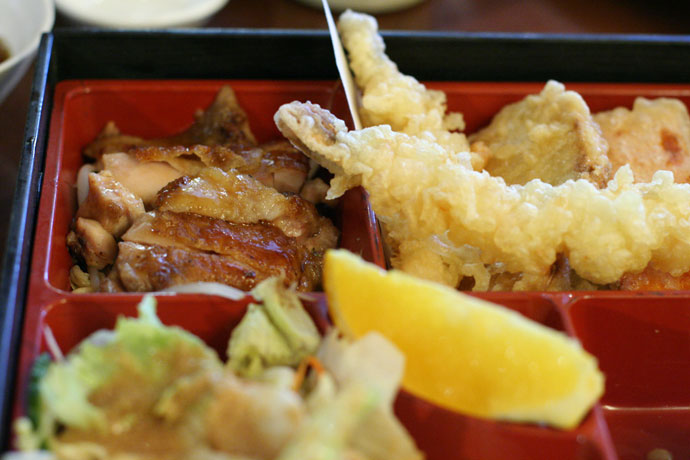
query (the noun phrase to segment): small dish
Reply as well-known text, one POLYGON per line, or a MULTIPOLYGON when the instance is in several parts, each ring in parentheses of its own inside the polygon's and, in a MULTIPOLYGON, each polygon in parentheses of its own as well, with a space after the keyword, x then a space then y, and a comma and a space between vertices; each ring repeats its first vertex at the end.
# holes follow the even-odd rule
MULTIPOLYGON (((329 0, 329 6, 336 11, 342 11, 350 9, 362 12, 375 13, 387 13, 402 10, 413 6, 423 1, 421 0, 329 0)), ((322 0, 297 0, 301 3, 320 9, 322 8, 322 0)))
POLYGON ((55 0, 58 11, 77 23, 106 28, 177 28, 192 27, 201 25, 211 16, 224 7, 228 0, 55 0))
POLYGON ((42 33, 49 31, 52 27, 54 20, 54 6, 52 0, 0 0, 0 40, 9 52, 9 57, 0 63, 0 104, 8 94, 9 94, 26 72, 38 47, 42 33))

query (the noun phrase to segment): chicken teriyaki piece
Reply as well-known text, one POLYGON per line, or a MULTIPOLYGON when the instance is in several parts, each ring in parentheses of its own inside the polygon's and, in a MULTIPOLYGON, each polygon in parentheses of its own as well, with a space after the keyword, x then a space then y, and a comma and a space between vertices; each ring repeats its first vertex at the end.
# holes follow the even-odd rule
POLYGON ((72 269, 72 288, 90 291, 155 291, 193 282, 218 282, 248 291, 267 277, 282 277, 285 283, 305 292, 320 288, 322 258, 325 250, 336 246, 340 234, 332 222, 318 212, 315 203, 324 203, 327 186, 308 158, 284 139, 259 143, 250 129, 248 119, 231 88, 223 87, 207 110, 198 112, 192 126, 180 134, 158 139, 144 139, 122 134, 114 123, 109 123, 98 137, 84 149, 84 156, 95 161, 82 167, 78 195, 82 198, 66 242, 77 265, 72 269))

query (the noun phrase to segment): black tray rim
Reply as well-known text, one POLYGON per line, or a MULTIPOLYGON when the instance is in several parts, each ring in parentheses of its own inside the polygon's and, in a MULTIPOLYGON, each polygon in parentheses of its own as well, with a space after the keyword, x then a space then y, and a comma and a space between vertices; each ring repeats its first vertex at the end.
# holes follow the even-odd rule
POLYGON ((0 432, 0 452, 4 450, 10 436, 11 409, 14 398, 13 387, 18 356, 24 312, 24 304, 31 262, 32 243, 39 200, 47 134, 49 112, 52 102, 52 95, 40 89, 47 87, 48 68, 51 56, 53 38, 51 34, 43 34, 37 54, 23 143, 7 237, 0 278, 0 360, 0 432))

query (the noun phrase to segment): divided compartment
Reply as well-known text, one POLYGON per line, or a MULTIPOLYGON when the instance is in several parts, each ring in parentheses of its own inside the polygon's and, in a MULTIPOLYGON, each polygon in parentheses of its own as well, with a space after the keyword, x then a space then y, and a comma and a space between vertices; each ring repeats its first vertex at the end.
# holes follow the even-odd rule
MULTIPOLYGON (((685 291, 668 291, 659 292, 623 291, 546 293, 542 294, 564 306, 568 313, 564 320, 566 329, 581 341, 584 347, 598 358, 601 370, 606 375, 606 392, 593 412, 603 419, 611 438, 616 457, 621 460, 660 459, 669 452, 673 459, 690 458, 690 340, 690 297, 685 291)), ((447 92, 449 110, 462 112, 467 126, 466 132, 470 133, 488 125, 493 117, 504 105, 518 101, 530 94, 538 94, 545 83, 469 83, 465 84, 433 83, 428 86, 447 92)), ((577 91, 587 103, 592 113, 623 106, 631 109, 636 97, 645 97, 652 99, 662 97, 678 98, 690 109, 690 84, 586 83, 565 83, 566 89, 577 91)), ((501 303, 496 293, 485 293, 478 296, 501 303)), ((507 298, 525 295, 521 293, 504 294, 507 298)), ((557 458, 548 454, 533 458, 557 458)))
MULTIPOLYGON (((428 460, 523 460, 545 458, 596 460, 614 460, 616 456, 610 444, 608 432, 601 413, 601 408, 597 405, 579 426, 572 430, 560 430, 534 425, 490 421, 461 415, 441 408, 402 391, 395 402, 395 412, 425 453, 428 460)), ((69 296, 41 307, 40 321, 34 324, 33 329, 25 328, 23 347, 22 374, 26 377, 31 364, 40 352, 46 351, 43 329, 49 326, 62 352, 68 352, 90 334, 99 329, 112 329, 119 315, 134 316, 140 296, 115 294, 110 296, 88 294, 69 296)), ((251 298, 234 301, 212 296, 157 294, 157 313, 163 324, 179 326, 197 335, 223 357, 232 330, 240 321, 251 298)), ((514 299, 492 299, 546 326, 565 331, 560 307, 542 296, 528 295, 514 299)), ((307 310, 323 332, 327 326, 324 295, 314 294, 314 299, 304 303, 307 310)), ((15 400, 15 416, 23 414, 26 400, 26 378, 17 383, 19 391, 15 400)))
MULTIPOLYGON (((547 83, 546 79, 542 82, 425 82, 426 86, 431 89, 443 91, 447 97, 447 106, 449 111, 462 113, 466 127, 464 131, 468 136, 489 125, 496 114, 506 105, 521 101, 527 96, 539 94, 547 83)), ((620 107, 631 109, 636 98, 643 97, 650 99, 665 97, 680 99, 690 110, 690 84, 611 83, 563 82, 566 89, 579 93, 587 104, 592 114, 620 107)), ((585 294, 573 292, 573 298, 585 294)))
POLYGON ((569 308, 568 313, 575 333, 586 349, 598 358, 600 367, 606 377, 606 391, 600 402, 614 444, 621 460, 640 459, 656 449, 667 450, 675 460, 690 457, 690 355, 690 295, 640 297, 620 295, 616 297, 598 298, 594 297, 577 300, 569 308))
MULTIPOLYGON (((260 143, 283 138, 273 123, 273 116, 279 105, 296 100, 311 100, 341 115, 346 112, 345 102, 340 85, 332 81, 274 81, 252 80, 215 81, 82 80, 60 82, 56 87, 47 151, 47 155, 33 256, 32 287, 52 293, 69 290, 69 271, 72 261, 64 241, 77 208, 75 186, 78 169, 84 164, 82 149, 98 135, 108 121, 114 121, 122 133, 147 138, 169 136, 186 129, 194 120, 194 113, 209 106, 221 86, 228 84, 234 89, 240 104, 247 113, 251 129, 260 143)), ((354 189, 346 194, 335 213, 336 226, 342 231, 339 246, 361 254, 366 259, 380 265, 384 263, 376 222, 367 200, 366 193, 361 189, 354 189)))
MULTIPOLYGON (((14 418, 26 414, 27 392, 32 364, 41 353, 49 351, 46 341, 46 328, 48 328, 61 352, 67 354, 92 333, 101 329, 113 329, 119 316, 137 317, 137 304, 143 298, 143 294, 114 294, 107 296, 100 294, 72 294, 55 300, 40 307, 35 306, 32 316, 24 324, 18 373, 15 381, 14 418)), ((163 324, 178 326, 196 335, 214 349, 222 359, 226 358, 228 341, 232 331, 245 314, 247 305, 254 300, 250 295, 238 300, 232 300, 220 297, 195 294, 182 294, 156 293, 157 315, 163 324)), ((320 332, 325 332, 329 323, 322 294, 312 293, 303 303, 306 310, 314 321, 320 332)))
MULTIPOLYGON (((34 331, 25 331, 24 346, 33 348, 34 357, 47 350, 45 335, 45 329, 49 328, 60 350, 66 355, 84 339, 97 330, 114 328, 118 316, 136 317, 139 297, 117 295, 106 298, 90 295, 76 295, 54 302, 43 309, 40 323, 34 331)), ((156 296, 157 306, 157 314, 163 324, 181 327, 199 337, 217 352, 221 357, 225 354, 230 333, 242 318, 251 299, 250 297, 237 301, 211 296, 207 297, 169 294, 156 296)))

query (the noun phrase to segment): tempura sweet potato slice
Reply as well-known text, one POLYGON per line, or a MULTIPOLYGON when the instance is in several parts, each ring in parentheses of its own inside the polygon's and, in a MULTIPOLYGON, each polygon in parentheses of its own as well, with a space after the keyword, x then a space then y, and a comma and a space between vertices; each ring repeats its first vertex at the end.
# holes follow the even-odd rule
POLYGON ((552 185, 558 185, 570 179, 574 180, 583 178, 602 188, 609 179, 610 163, 607 157, 607 144, 590 113, 589 107, 578 93, 566 90, 561 83, 549 81, 539 95, 529 95, 519 102, 504 107, 493 119, 489 126, 470 136, 471 147, 474 152, 488 158, 485 169, 494 176, 500 176, 509 184, 524 184, 535 178, 552 185))

